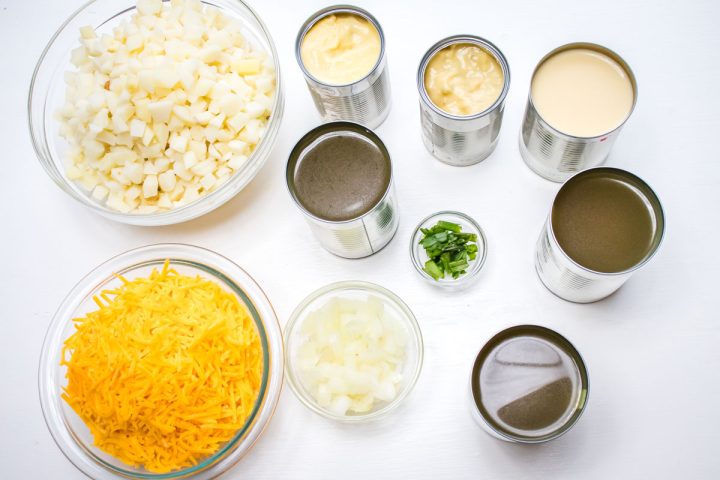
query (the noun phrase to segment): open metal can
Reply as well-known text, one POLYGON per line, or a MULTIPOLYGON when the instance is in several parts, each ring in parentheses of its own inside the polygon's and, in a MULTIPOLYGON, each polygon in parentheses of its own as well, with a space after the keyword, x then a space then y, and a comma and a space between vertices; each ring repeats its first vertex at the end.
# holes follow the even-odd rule
POLYGON ((471 372, 469 393, 471 413, 476 422, 491 436, 509 442, 533 444, 545 442, 556 438, 567 432, 579 419, 587 405, 589 389, 588 373, 584 361, 573 345, 559 333, 544 327, 533 325, 521 325, 508 328, 494 335, 482 348, 476 358, 471 372))
POLYGON ((338 5, 325 8, 311 15, 302 26, 297 37, 295 47, 296 59, 304 75, 315 106, 324 122, 349 121, 375 129, 387 118, 391 105, 390 84, 387 66, 385 37, 379 22, 368 12, 358 7, 347 5, 338 5), (352 83, 340 85, 325 83, 311 75, 302 61, 301 49, 305 36, 316 23, 328 15, 349 14, 360 16, 374 26, 380 36, 380 52, 376 63, 366 76, 352 83))
POLYGON ((423 142, 430 153, 442 162, 456 166, 469 166, 480 162, 489 156, 496 147, 502 122, 505 100, 510 84, 510 72, 508 63, 501 51, 489 41, 475 35, 457 35, 440 40, 428 50, 421 60, 417 75, 417 84, 420 100, 420 111, 422 135, 423 142), (454 115, 443 110, 433 103, 425 87, 425 75, 429 62, 438 52, 454 44, 467 44, 476 45, 493 57, 501 67, 504 79, 502 90, 495 102, 483 111, 467 116, 454 115))
POLYGON ((618 54, 607 48, 593 43, 578 42, 560 46, 543 57, 533 72, 533 80, 544 62, 558 53, 575 49, 590 49, 611 58, 625 71, 633 89, 632 107, 622 123, 609 131, 589 137, 576 136, 565 133, 550 125, 539 113, 533 101, 532 86, 529 94, 519 139, 519 145, 521 156, 529 168, 542 177, 555 182, 563 182, 574 174, 583 170, 601 165, 605 162, 625 122, 634 109, 637 99, 637 85, 635 76, 629 66, 618 54))
MULTIPOLYGON (((300 139, 292 151, 287 164, 286 175, 287 186, 293 199, 304 215, 314 235, 323 247, 330 252, 343 258, 362 258, 378 252, 392 240, 398 228, 398 209, 394 191, 391 160, 386 147, 377 135, 364 126, 348 122, 332 122, 316 127, 300 139), (377 151, 381 157, 381 167, 388 172, 382 187, 372 198, 378 198, 356 212, 354 216, 340 220, 325 218, 316 211, 312 211, 308 206, 308 202, 303 200, 303 195, 298 180, 303 163, 309 159, 314 151, 324 143, 334 142, 342 138, 365 142, 377 151)), ((329 187, 333 192, 348 192, 348 195, 354 195, 353 202, 359 198, 355 191, 355 187, 344 183, 352 174, 345 170, 337 173, 339 180, 329 187)), ((354 156, 364 163, 369 160, 359 155, 354 156)), ((327 168, 323 168, 323 172, 327 173, 327 168)))
MULTIPOLYGON (((535 267, 541 281, 552 293, 565 300, 580 303, 588 303, 600 300, 610 295, 623 285, 633 273, 643 266, 655 255, 664 237, 665 223, 662 206, 655 192, 640 178, 624 170, 608 167, 597 167, 576 174, 562 186, 555 199, 550 213, 536 245, 535 267), (592 177, 596 177, 615 185, 627 185, 627 189, 637 196, 637 204, 646 209, 648 230, 643 242, 647 249, 633 261, 613 271, 598 270, 598 260, 585 255, 581 261, 578 253, 568 253, 577 250, 558 233, 558 228, 583 229, 578 226, 563 227, 562 202, 572 200, 565 194, 575 187, 580 195, 587 193, 579 183, 592 177)), ((617 214, 630 211, 633 206, 615 202, 606 206, 616 214, 601 227, 603 231, 614 231, 613 235, 631 241, 637 230, 625 231, 617 227, 623 222, 633 222, 632 218, 618 219, 617 214)), ((624 252, 615 250, 608 240, 590 232, 586 241, 595 242, 604 254, 621 258, 624 252)), ((604 214, 598 204, 591 207, 593 214, 584 216, 586 222, 596 223, 601 221, 604 214)), ((616 192, 607 192, 616 200, 621 196, 616 192)))

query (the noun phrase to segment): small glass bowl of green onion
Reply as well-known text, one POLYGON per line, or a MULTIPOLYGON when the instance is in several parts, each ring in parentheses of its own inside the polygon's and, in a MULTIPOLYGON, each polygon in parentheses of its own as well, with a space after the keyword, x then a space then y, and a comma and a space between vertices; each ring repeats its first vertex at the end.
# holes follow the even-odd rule
POLYGON ((454 211, 440 211, 429 216, 421 221, 412 235, 410 246, 410 254, 413 264, 420 275, 434 286, 450 289, 461 289, 470 285, 484 265, 487 253, 487 242, 484 232, 474 219, 464 214, 454 211))

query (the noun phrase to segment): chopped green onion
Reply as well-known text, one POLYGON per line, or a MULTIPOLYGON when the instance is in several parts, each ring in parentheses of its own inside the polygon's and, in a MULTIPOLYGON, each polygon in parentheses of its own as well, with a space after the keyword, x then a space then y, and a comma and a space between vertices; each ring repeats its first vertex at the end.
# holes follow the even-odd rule
POLYGON ((433 260, 428 260, 425 264, 424 271, 436 280, 444 277, 444 273, 433 260))
POLYGON ((469 262, 477 258, 478 248, 476 234, 462 232, 461 225, 441 220, 431 228, 421 228, 422 237, 419 243, 425 250, 429 258, 422 269, 436 281, 448 275, 455 279, 467 273, 469 262))

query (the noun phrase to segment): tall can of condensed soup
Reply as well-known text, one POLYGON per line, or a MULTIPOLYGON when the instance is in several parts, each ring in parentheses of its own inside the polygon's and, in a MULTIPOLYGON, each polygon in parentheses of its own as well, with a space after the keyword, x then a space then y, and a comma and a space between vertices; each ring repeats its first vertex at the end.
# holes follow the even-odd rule
POLYGON ((654 191, 640 178, 624 170, 607 167, 597 167, 576 174, 561 187, 553 203, 551 211, 537 242, 535 264, 540 279, 551 292, 566 300, 581 303, 594 302, 610 295, 624 284, 632 274, 648 262, 656 253, 664 237, 665 221, 662 206, 654 191))
POLYGON ((383 142, 369 128, 349 122, 332 122, 320 126, 312 130, 300 139, 292 151, 287 164, 286 179, 290 194, 305 217, 314 235, 322 246, 331 253, 346 258, 362 258, 377 252, 390 242, 398 229, 398 209, 394 191, 390 156, 383 142))
POLYGON ((417 75, 417 86, 419 91, 422 138, 427 150, 440 161, 456 166, 466 166, 478 163, 488 157, 496 147, 501 126, 505 100, 510 84, 510 71, 505 57, 497 47, 485 39, 471 35, 457 35, 439 41, 429 49, 420 62, 417 75))
POLYGON ((530 169, 546 179, 558 182, 564 181, 577 172, 604 164, 622 127, 633 111, 637 98, 637 86, 635 76, 626 62, 617 54, 608 48, 590 43, 571 43, 557 48, 546 55, 539 63, 534 72, 519 141, 521 155, 530 169))
POLYGON ((547 442, 564 434, 574 426, 584 411, 588 401, 589 386, 588 371, 582 358, 576 349, 565 337, 550 329, 535 325, 518 325, 501 331, 488 340, 477 355, 471 372, 469 394, 471 413, 476 422, 493 437, 510 442, 531 444, 547 442))
POLYGON ((389 77, 387 67, 385 37, 380 24, 370 13, 358 7, 347 5, 338 5, 325 8, 312 15, 301 27, 296 40, 296 57, 304 76, 315 105, 323 121, 348 121, 361 124, 372 129, 377 128, 388 116, 391 104, 389 77))

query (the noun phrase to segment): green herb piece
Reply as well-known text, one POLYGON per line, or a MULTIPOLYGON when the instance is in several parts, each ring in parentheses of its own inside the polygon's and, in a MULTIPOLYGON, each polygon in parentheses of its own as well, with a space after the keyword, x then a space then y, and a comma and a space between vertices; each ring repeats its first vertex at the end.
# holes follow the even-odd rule
POLYGON ((455 279, 467 273, 469 262, 475 260, 478 252, 477 235, 473 233, 463 233, 461 225, 440 220, 432 228, 420 228, 423 235, 419 243, 424 249, 429 258, 422 269, 436 281, 448 275, 455 279))
POLYGON ((438 222, 434 228, 438 228, 443 230, 450 231, 458 233, 461 232, 462 228, 460 225, 453 223, 440 220, 442 221, 438 221, 438 222))
POLYGON ((428 260, 425 264, 425 266, 423 270, 436 280, 444 277, 443 270, 432 260, 428 260))

